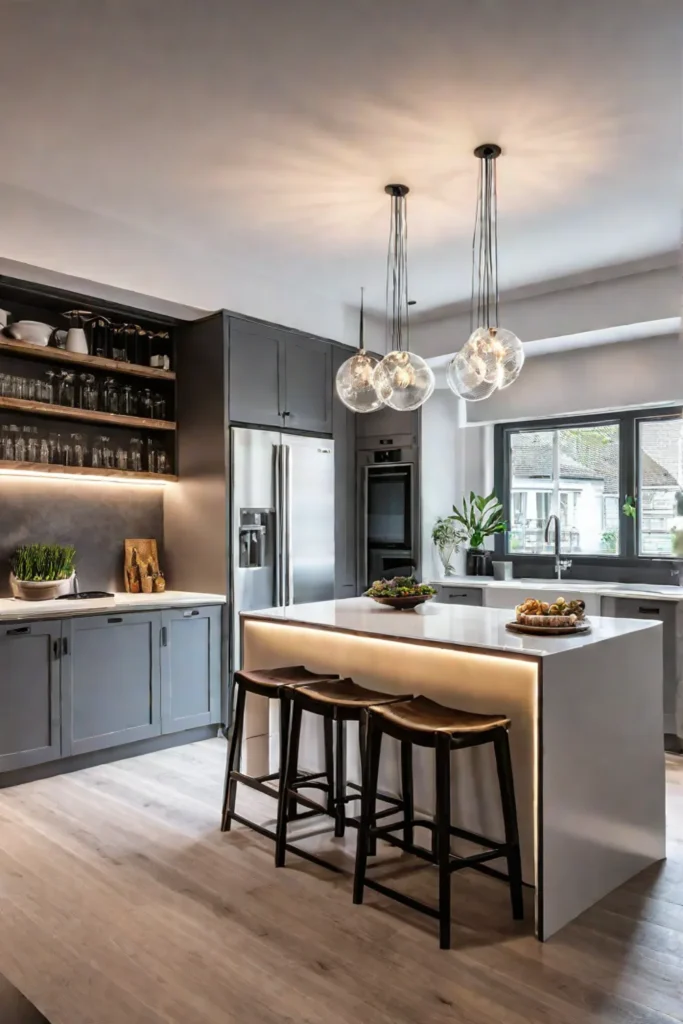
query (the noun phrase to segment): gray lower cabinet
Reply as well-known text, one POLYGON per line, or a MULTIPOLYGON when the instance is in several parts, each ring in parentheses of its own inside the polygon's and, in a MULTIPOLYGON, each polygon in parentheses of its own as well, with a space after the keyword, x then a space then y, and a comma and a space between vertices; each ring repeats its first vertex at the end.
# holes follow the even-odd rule
POLYGON ((442 585, 437 585, 435 600, 440 603, 456 604, 460 605, 479 606, 483 606, 483 589, 479 587, 475 587, 442 585))
POLYGON ((62 660, 62 756, 75 755, 161 735, 160 612, 135 612, 117 615, 74 618, 63 623, 65 645, 62 660))
POLYGON ((0 772, 27 767, 59 758, 61 753, 60 732, 60 673, 61 621, 33 621, 27 624, 0 624, 0 772))
POLYGON ((219 722, 221 718, 221 607, 200 607, 170 610, 162 612, 161 665, 161 686, 162 732, 165 734, 219 722))

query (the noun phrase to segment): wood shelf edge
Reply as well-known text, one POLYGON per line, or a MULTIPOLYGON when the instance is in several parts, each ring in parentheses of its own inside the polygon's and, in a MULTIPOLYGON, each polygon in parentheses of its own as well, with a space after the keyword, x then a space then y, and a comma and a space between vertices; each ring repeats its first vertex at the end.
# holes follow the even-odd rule
POLYGON ((6 409, 11 411, 24 412, 87 423, 103 424, 114 427, 119 426, 133 427, 140 430, 154 430, 173 431, 177 429, 176 422, 96 411, 28 400, 4 397, 0 397, 0 409, 6 409))
POLYGON ((176 482, 179 478, 173 474, 161 474, 145 472, 123 471, 116 469, 84 466, 84 467, 0 460, 0 472, 4 472, 49 475, 53 474, 78 477, 95 478, 156 483, 176 482))
POLYGON ((151 379, 170 381, 176 381, 176 373, 139 364, 123 362, 103 357, 74 353, 48 346, 39 346, 6 338, 0 336, 0 353, 5 352, 48 362, 55 362, 86 367, 151 379))

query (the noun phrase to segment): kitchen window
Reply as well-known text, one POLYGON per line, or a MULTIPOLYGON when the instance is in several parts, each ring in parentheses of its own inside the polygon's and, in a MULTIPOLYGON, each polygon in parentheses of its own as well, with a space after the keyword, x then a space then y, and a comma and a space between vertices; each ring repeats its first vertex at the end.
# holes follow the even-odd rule
POLYGON ((683 492, 683 421, 681 408, 643 412, 624 412, 565 420, 497 426, 495 436, 496 490, 502 498, 510 531, 496 539, 497 553, 524 556, 551 555, 554 549, 554 537, 548 545, 543 537, 548 516, 555 513, 560 518, 562 554, 580 559, 673 558, 673 520, 677 513, 677 493, 683 492), (638 512, 635 521, 621 512, 628 496, 634 500, 638 512))

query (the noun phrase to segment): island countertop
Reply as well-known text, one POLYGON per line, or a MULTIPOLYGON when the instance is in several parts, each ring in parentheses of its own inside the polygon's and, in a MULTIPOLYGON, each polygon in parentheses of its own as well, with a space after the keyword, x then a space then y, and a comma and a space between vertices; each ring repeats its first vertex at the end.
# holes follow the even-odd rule
POLYGON ((661 627, 661 622, 650 620, 598 617, 591 618, 591 632, 565 637, 515 634, 504 628, 515 616, 510 609, 450 605, 428 602, 411 611, 400 611, 374 602, 368 598, 361 597, 245 612, 241 619, 256 618, 354 634, 468 649, 474 648, 538 658, 545 658, 582 647, 587 647, 631 633, 661 627))
POLYGON ((57 619, 101 613, 105 614, 115 611, 128 612, 223 604, 226 600, 224 595, 167 590, 162 593, 143 594, 115 593, 112 597, 104 598, 68 600, 61 599, 42 601, 25 601, 12 598, 0 599, 0 622, 57 619))

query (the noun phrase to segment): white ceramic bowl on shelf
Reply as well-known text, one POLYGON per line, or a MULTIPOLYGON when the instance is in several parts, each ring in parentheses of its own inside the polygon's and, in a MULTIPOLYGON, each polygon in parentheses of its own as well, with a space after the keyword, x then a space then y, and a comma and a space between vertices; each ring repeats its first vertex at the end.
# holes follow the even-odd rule
POLYGON ((52 326, 44 323, 26 320, 14 323, 5 328, 5 334, 15 340, 42 347, 46 347, 54 330, 52 326))

